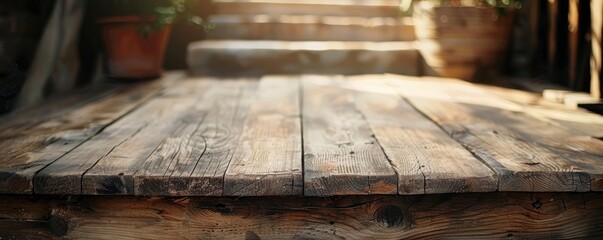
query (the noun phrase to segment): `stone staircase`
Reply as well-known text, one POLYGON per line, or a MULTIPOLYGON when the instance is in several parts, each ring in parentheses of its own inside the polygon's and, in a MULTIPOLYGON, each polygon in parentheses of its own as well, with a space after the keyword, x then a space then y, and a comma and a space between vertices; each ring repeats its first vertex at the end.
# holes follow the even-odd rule
POLYGON ((214 0, 216 13, 209 18, 216 27, 208 33, 208 39, 189 44, 187 59, 191 73, 199 75, 249 75, 311 73, 324 74, 348 74, 393 73, 412 75, 419 75, 419 55, 414 43, 415 39, 413 25, 409 18, 401 17, 398 8, 399 0, 333 0, 329 1, 307 0, 214 0))

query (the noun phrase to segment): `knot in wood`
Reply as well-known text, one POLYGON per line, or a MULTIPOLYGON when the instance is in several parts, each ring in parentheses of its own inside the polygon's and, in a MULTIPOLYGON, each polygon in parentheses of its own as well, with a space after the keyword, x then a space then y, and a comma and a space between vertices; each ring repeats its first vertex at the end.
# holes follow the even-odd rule
POLYGON ((379 226, 383 227, 392 228, 399 227, 403 225, 405 220, 404 212, 399 206, 393 205, 387 205, 381 207, 377 209, 374 214, 374 220, 379 226))
POLYGON ((68 230, 68 222, 63 218, 55 216, 51 216, 48 220, 49 228, 51 232, 57 236, 61 237, 66 235, 68 230))
POLYGON ((227 205, 222 203, 217 203, 215 207, 215 211, 216 211, 222 214, 226 214, 231 213, 232 210, 227 205))

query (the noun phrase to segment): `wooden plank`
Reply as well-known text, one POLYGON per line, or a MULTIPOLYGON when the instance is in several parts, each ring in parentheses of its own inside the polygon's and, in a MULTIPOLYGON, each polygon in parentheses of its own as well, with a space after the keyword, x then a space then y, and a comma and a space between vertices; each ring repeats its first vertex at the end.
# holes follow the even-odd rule
POLYGON ((71 92, 62 96, 58 96, 50 97, 42 103, 31 108, 21 108, 0 116, 0 132, 5 132, 9 131, 18 132, 34 126, 50 119, 64 115, 76 108, 107 96, 109 94, 113 94, 123 88, 119 84, 103 83, 95 86, 88 86, 71 92))
POLYGON ((399 194, 447 193, 454 192, 491 192, 497 189, 497 178, 492 170, 477 159, 459 143, 454 140, 429 119, 418 112, 392 89, 385 85, 375 84, 376 80, 385 77, 381 75, 349 78, 345 85, 355 90, 356 107, 366 118, 379 143, 398 174, 399 194))
MULTIPOLYGON (((513 122, 507 127, 527 140, 537 143, 553 153, 571 162, 567 167, 575 172, 585 172, 589 174, 591 190, 599 191, 603 188, 601 180, 601 175, 603 172, 602 156, 603 150, 603 142, 597 139, 603 128, 603 117, 583 111, 570 111, 566 112, 558 110, 557 111, 551 110, 547 112, 537 111, 533 108, 517 105, 518 112, 499 112, 499 115, 491 114, 493 121, 513 122)), ((479 90, 474 87, 466 88, 473 91, 476 96, 486 97, 488 93, 479 90)), ((504 103, 500 99, 492 98, 499 104, 504 103)))
POLYGON ((292 15, 337 16, 358 16, 373 17, 377 16, 386 17, 395 17, 399 16, 398 1, 364 1, 360 2, 356 1, 325 1, 315 0, 313 1, 297 0, 295 1, 215 1, 216 12, 229 15, 276 15, 283 16, 292 15))
POLYGON ((337 78, 315 76, 302 76, 303 87, 302 108, 304 152, 304 195, 309 196, 352 195, 380 194, 394 194, 398 192, 398 186, 396 174, 376 140, 367 122, 354 106, 354 97, 351 91, 338 87, 337 78))
POLYGON ((581 104, 596 104, 601 103, 600 99, 593 98, 590 94, 582 92, 571 91, 563 90, 558 90, 548 89, 543 91, 543 98, 548 100, 553 101, 564 104, 567 107, 571 109, 575 109, 579 108, 581 104))
MULTIPOLYGON (((560 157, 571 163, 566 167, 572 171, 588 173, 590 180, 591 190, 598 191, 603 190, 602 174, 603 170, 603 142, 598 139, 603 131, 603 117, 584 111, 565 111, 558 109, 551 109, 547 111, 542 111, 536 108, 522 105, 514 105, 515 112, 500 111, 488 114, 484 112, 484 116, 494 122, 508 123, 507 128, 519 135, 524 139, 534 142, 560 157)), ((476 98, 489 99, 492 105, 504 105, 506 101, 496 98, 492 98, 489 93, 473 86, 462 87, 476 98)))
POLYGON ((602 100, 594 98, 589 94, 588 93, 574 92, 575 93, 566 94, 564 97, 564 105, 567 105, 566 106, 574 109, 578 108, 583 104, 600 104, 602 100))
MULTIPOLYGON (((222 189, 221 177, 231 157, 230 149, 234 148, 232 142, 237 138, 241 118, 245 116, 250 91, 249 86, 253 87, 255 83, 242 81, 221 80, 203 94, 197 90, 191 90, 192 94, 202 96, 202 100, 195 104, 195 108, 190 108, 185 118, 189 120, 180 122, 177 130, 162 142, 144 162, 134 175, 134 190, 136 195, 181 195, 194 194, 221 195, 222 189), (193 177, 193 172, 198 167, 216 171, 214 175, 208 176, 193 177), (209 181, 213 184, 201 184, 193 186, 197 183, 204 183, 209 181)), ((199 85, 198 81, 192 81, 194 85, 199 85)), ((185 89, 196 89, 189 87, 185 89)))
POLYGON ((224 195, 233 196, 271 196, 301 195, 303 191, 302 158, 302 144, 300 111, 300 85, 299 76, 271 76, 262 78, 254 101, 244 126, 243 131, 233 158, 224 177, 224 195))
POLYGON ((567 48, 568 52, 568 86, 575 88, 577 84, 579 74, 578 65, 578 55, 580 50, 579 39, 579 4, 580 0, 570 0, 568 3, 568 44, 567 48))
POLYGON ((559 127, 521 113, 521 107, 493 96, 467 83, 429 79, 395 77, 390 83, 417 108, 441 126, 452 136, 493 168, 499 177, 499 191, 588 191, 591 187, 589 174, 599 176, 602 166, 595 161, 598 157, 592 154, 566 150, 564 146, 554 146, 552 142, 573 141, 570 136, 579 136, 579 133, 559 130, 559 127), (439 86, 434 88, 429 86, 439 86))
POLYGON ((14 115, 4 119, 0 133, 0 149, 4 149, 0 155, 0 192, 21 194, 32 193, 34 176, 39 171, 91 137, 110 124, 158 93, 163 86, 173 81, 169 74, 166 78, 150 82, 120 87, 115 86, 117 90, 99 91, 100 97, 94 92, 95 88, 90 88, 91 92, 78 93, 75 97, 66 97, 72 100, 71 104, 61 101, 54 102, 58 105, 46 106, 42 109, 25 112, 21 115, 14 115))
POLYGON ((205 146, 202 156, 195 162, 178 162, 174 167, 175 171, 173 172, 169 181, 168 191, 170 195, 191 196, 219 196, 223 194, 224 176, 227 168, 232 159, 240 137, 242 132, 243 125, 249 111, 250 106, 257 87, 257 82, 248 80, 236 81, 232 81, 220 80, 220 88, 218 92, 214 94, 212 99, 208 98, 212 105, 207 105, 208 112, 198 130, 198 132, 204 140, 205 146), (225 88, 226 83, 231 85, 225 88))
POLYGON ((328 198, 279 197, 239 198, 143 198, 131 196, 83 196, 79 202, 71 203, 56 197, 43 197, 34 201, 22 196, 0 196, 0 213, 2 220, 0 227, 0 236, 9 239, 24 239, 58 237, 70 239, 164 239, 168 238, 203 239, 480 239, 488 238, 505 239, 600 239, 603 235, 603 197, 601 193, 468 193, 413 196, 351 196, 328 198), (25 226, 29 228, 13 228, 25 226))
POLYGON ((602 48, 603 30, 603 1, 590 1, 591 27, 591 45, 590 68, 591 77, 590 82, 590 92, 593 97, 599 99, 602 97, 601 90, 602 85, 601 82, 601 72, 603 64, 603 58, 602 56, 603 52, 602 48))
POLYGON ((544 89, 546 90, 542 91, 542 97, 546 100, 547 100, 559 103, 563 103, 566 95, 570 93, 572 93, 572 91, 568 90, 548 89, 544 89))
MULTIPOLYGON (((182 111, 178 111, 178 105, 181 101, 169 101, 166 113, 158 115, 154 120, 137 130, 135 134, 111 150, 111 152, 98 161, 90 170, 85 173, 82 179, 82 194, 133 194, 134 181, 133 176, 145 160, 154 153, 159 154, 161 158, 168 153, 174 151, 171 144, 165 139, 173 135, 175 130, 183 134, 178 127, 187 126, 187 122, 192 122, 200 127, 199 123, 194 121, 200 117, 194 107, 199 104, 198 95, 204 96, 203 91, 195 91, 191 102, 188 98, 183 98, 182 111), (168 145, 160 145, 165 142, 168 145)), ((236 115, 242 93, 247 85, 246 81, 223 81, 213 87, 217 92, 213 96, 218 101, 214 101, 214 107, 218 105, 223 106, 216 109, 219 114, 225 109, 236 115)), ((179 164, 178 160, 174 162, 177 174, 172 175, 169 182, 171 184, 182 178, 188 180, 189 173, 178 172, 182 167, 186 168, 191 166, 198 167, 201 161, 199 154, 194 154, 199 162, 184 160, 183 165, 179 164)), ((206 128, 202 128, 197 134, 205 132, 217 135, 222 131, 231 131, 229 126, 224 126, 208 124, 206 128)), ((188 146, 178 145, 181 149, 180 153, 185 155, 189 152, 198 150, 200 143, 198 138, 188 143, 193 145, 188 146)), ((206 117, 208 121, 217 122, 226 120, 226 116, 215 115, 206 117)), ((212 159, 227 165, 230 159, 212 159)), ((171 189, 167 191, 177 196, 181 191, 171 189)), ((222 188, 223 184, 215 184, 206 188, 222 188)), ((215 148, 214 142, 208 142, 208 146, 203 148, 215 148)), ((224 175, 224 171, 218 173, 220 178, 224 175)), ((197 191, 202 192, 201 188, 195 187, 197 191)), ((212 152, 202 153, 204 155, 212 152)))
POLYGON ((0 220, 0 238, 7 239, 53 239, 57 237, 49 230, 49 221, 45 220, 29 221, 20 221, 0 220))
MULTIPOLYGON (((131 194, 131 184, 127 186, 131 166, 139 159, 148 156, 165 136, 173 130, 174 126, 165 124, 175 124, 178 116, 193 105, 195 98, 186 98, 176 102, 172 99, 158 98, 151 101, 139 109, 120 120, 56 161, 36 175, 34 189, 36 193, 45 194, 79 194, 84 192, 88 194, 131 194), (119 162, 120 168, 110 169, 118 171, 112 179, 109 175, 90 178, 83 182, 82 176, 104 159, 104 161, 119 162), (91 182, 98 179, 100 187, 91 182), (87 184, 85 188, 82 184, 87 184)), ((99 166, 104 167, 105 163, 99 166)))
MULTIPOLYGON (((603 137, 603 119, 600 115, 581 109, 569 109, 561 103, 545 100, 540 94, 519 90, 486 85, 478 85, 483 89, 499 97, 517 104, 521 106, 523 112, 527 114, 547 121, 552 122, 556 125, 564 126, 574 132, 578 132, 583 135, 589 135, 595 137, 603 137)), ((549 98, 559 99, 560 95, 558 90, 549 90, 549 98)))
POLYGON ((135 172, 133 177, 134 187, 134 194, 139 195, 152 195, 159 196, 170 195, 168 188, 171 177, 183 166, 195 165, 206 149, 206 144, 201 132, 199 130, 211 108, 218 99, 218 95, 224 93, 217 87, 211 87, 216 84, 214 79, 193 79, 188 81, 182 82, 177 86, 166 91, 165 95, 170 96, 188 95, 199 96, 200 100, 187 110, 187 112, 179 122, 175 123, 176 127, 174 131, 160 143, 157 147, 135 172))

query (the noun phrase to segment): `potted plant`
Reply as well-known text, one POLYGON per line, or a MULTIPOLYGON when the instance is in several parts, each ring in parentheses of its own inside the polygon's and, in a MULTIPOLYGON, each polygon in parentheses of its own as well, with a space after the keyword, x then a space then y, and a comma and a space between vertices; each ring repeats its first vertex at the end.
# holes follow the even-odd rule
POLYGON ((171 32, 171 24, 181 20, 208 29, 209 25, 199 16, 193 13, 194 8, 199 6, 198 0, 96 0, 87 2, 90 11, 97 15, 104 43, 108 75, 117 78, 149 78, 161 76, 166 46, 171 32))
POLYGON ((462 0, 450 1, 439 0, 437 1, 419 1, 414 3, 413 18, 417 38, 419 42, 419 50, 426 63, 426 73, 432 75, 457 78, 474 81, 477 75, 492 75, 501 61, 507 50, 513 23, 514 9, 521 6, 518 0, 462 0))

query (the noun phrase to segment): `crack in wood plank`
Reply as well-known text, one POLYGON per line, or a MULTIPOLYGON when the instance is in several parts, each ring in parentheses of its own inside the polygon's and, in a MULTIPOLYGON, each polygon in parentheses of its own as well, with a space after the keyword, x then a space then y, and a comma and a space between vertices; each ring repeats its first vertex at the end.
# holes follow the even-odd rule
MULTIPOLYGON (((10 149, 22 152, 19 158, 27 162, 30 167, 15 171, 9 169, 19 161, 1 164, 3 169, 7 172, 13 172, 7 177, 16 176, 22 176, 21 180, 2 181, 0 191, 6 193, 35 193, 35 176, 62 157, 69 153, 94 136, 102 132, 105 128, 129 113, 149 99, 155 96, 160 89, 182 76, 178 74, 168 74, 165 78, 144 84, 137 84, 123 87, 113 86, 115 91, 103 92, 98 95, 84 91, 75 96, 75 98, 67 97, 72 101, 62 102, 54 102, 40 111, 34 111, 6 119, 11 121, 7 126, 13 126, 13 124, 20 124, 21 120, 27 120, 26 125, 31 126, 23 134, 28 134, 27 138, 14 138, 15 142, 9 141, 1 141, 0 145, 10 145, 10 149), (77 98, 92 96, 91 100, 78 101, 77 98), (27 147, 18 147, 19 142, 26 143, 27 147), (43 144, 35 143, 42 140, 43 144), (3 186, 4 182, 9 185, 3 186)), ((22 128, 15 128, 11 127, 12 131, 21 131, 22 128)), ((3 157, 11 158, 9 154, 3 157)))

